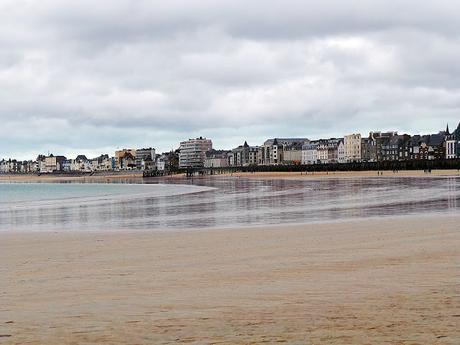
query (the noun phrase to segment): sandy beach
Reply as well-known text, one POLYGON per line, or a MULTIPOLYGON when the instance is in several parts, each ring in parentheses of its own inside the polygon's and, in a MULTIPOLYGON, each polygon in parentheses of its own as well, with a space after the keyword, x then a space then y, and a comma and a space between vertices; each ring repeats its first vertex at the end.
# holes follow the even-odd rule
POLYGON ((1 233, 0 241, 0 344, 262 344, 460 344, 460 249, 459 215, 374 219, 315 225, 280 226, 245 229, 176 232, 84 233, 1 233))
MULTIPOLYGON (((243 172, 227 173, 212 175, 196 176, 193 178, 208 177, 238 177, 264 179, 289 179, 293 180, 314 179, 347 178, 351 178, 382 177, 386 178, 391 177, 421 177, 425 178, 434 177, 460 177, 460 170, 434 170, 430 173, 420 170, 403 170, 398 172, 388 171, 381 171, 381 175, 376 171, 343 171, 321 172, 243 172)), ((64 182, 69 181, 92 182, 111 182, 115 180, 123 180, 142 179, 142 172, 134 172, 127 174, 100 174, 92 176, 88 175, 76 176, 54 175, 39 175, 22 174, 12 175, 0 175, 0 182, 64 182)), ((177 174, 173 175, 169 175, 157 178, 155 177, 149 179, 175 180, 186 178, 185 174, 177 174)))
POLYGON ((46 182, 50 183, 63 182, 87 182, 91 181, 96 182, 110 182, 116 180, 120 180, 138 178, 143 178, 143 172, 134 172, 132 173, 109 174, 83 175, 79 176, 52 174, 48 175, 24 174, 0 174, 0 182, 46 182))
POLYGON ((379 172, 375 171, 338 171, 324 172, 326 171, 318 172, 274 172, 244 172, 228 173, 214 176, 254 178, 263 179, 289 179, 293 180, 312 179, 349 178, 354 178, 358 177, 361 178, 374 177, 385 178, 394 177, 392 178, 405 177, 413 178, 420 177, 426 178, 435 177, 460 177, 460 171, 456 170, 432 170, 431 174, 421 170, 402 170, 397 172, 389 171, 383 171, 379 172))

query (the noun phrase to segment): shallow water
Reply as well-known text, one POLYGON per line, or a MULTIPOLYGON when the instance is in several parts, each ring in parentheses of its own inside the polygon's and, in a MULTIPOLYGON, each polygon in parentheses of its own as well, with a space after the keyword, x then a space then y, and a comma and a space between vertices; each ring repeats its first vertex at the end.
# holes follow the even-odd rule
POLYGON ((96 184, 66 183, 44 184, 0 184, 0 231, 25 230, 152 230, 183 229, 214 227, 232 227, 273 224, 318 222, 372 217, 434 213, 438 214, 459 212, 460 202, 460 178, 355 178, 312 180, 264 180, 237 178, 205 178, 190 180, 128 180, 123 183, 96 184))

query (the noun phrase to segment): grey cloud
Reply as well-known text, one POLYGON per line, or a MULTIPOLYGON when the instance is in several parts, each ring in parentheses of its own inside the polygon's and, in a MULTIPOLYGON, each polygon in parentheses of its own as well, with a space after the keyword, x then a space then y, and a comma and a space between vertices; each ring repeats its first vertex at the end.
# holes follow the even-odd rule
POLYGON ((118 147, 154 145, 161 150, 169 150, 185 138, 200 135, 212 137, 216 146, 227 147, 239 144, 247 139, 254 145, 271 136, 338 136, 349 132, 392 129, 416 132, 437 131, 449 121, 454 125, 460 120, 460 72, 457 61, 460 54, 459 6, 450 1, 320 1, 174 1, 162 2, 118 0, 109 2, 79 1, 11 1, 0 3, 0 117, 3 135, 0 144, 0 157, 51 150, 97 152, 118 147))

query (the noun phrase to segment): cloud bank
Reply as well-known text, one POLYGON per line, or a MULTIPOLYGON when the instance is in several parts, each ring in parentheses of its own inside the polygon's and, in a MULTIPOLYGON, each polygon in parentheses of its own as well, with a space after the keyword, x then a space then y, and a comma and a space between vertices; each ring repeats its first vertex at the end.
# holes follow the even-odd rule
POLYGON ((0 3, 0 118, 1 126, 0 157, 32 158, 37 154, 46 152, 95 155, 122 147, 155 146, 162 152, 177 147, 180 140, 201 135, 212 138, 216 147, 231 148, 247 139, 252 144, 259 144, 269 136, 303 136, 314 138, 381 129, 413 133, 439 131, 449 121, 453 128, 460 120, 460 28, 460 5, 450 1, 340 1, 197 1, 193 0, 160 2, 115 0, 110 2, 5 0, 0 3))

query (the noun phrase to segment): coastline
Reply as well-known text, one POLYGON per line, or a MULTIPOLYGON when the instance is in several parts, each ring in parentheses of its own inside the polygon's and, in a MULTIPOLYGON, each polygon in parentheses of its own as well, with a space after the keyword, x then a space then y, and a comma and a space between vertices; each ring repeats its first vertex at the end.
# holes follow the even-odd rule
POLYGON ((229 173, 217 175, 212 175, 216 177, 239 177, 265 179, 288 179, 292 180, 315 179, 354 178, 399 178, 403 177, 412 178, 422 178, 445 177, 460 177, 460 171, 456 170, 434 170, 430 173, 427 173, 422 170, 404 170, 396 172, 388 171, 382 171, 380 176, 377 171, 342 171, 320 172, 270 172, 243 172, 229 173))
POLYGON ((193 343, 256 343, 373 344, 394 343, 455 344, 460 338, 458 327, 460 299, 458 292, 458 271, 460 236, 458 229, 460 215, 370 219, 330 223, 229 229, 224 231, 210 230, 166 232, 118 232, 0 233, 0 260, 2 303, 0 310, 0 335, 0 343, 17 344, 108 343, 112 344, 193 343))
POLYGON ((92 181, 109 182, 117 180, 136 179, 143 179, 143 172, 136 172, 134 173, 106 174, 102 174, 88 175, 90 174, 81 175, 45 174, 41 175, 31 174, 12 174, 6 175, 0 174, 0 182, 48 182, 52 183, 56 182, 75 181, 87 182, 92 181))
MULTIPOLYGON (((431 173, 427 173, 422 170, 404 170, 395 172, 391 171, 382 171, 380 176, 377 171, 342 171, 320 172, 240 172, 198 176, 194 176, 193 179, 212 178, 225 178, 278 179, 296 180, 313 179, 331 179, 354 178, 403 178, 401 177, 414 178, 460 177, 460 171, 455 169, 449 170, 432 170, 431 173)), ((84 182, 111 182, 119 180, 136 180, 140 181, 145 180, 164 180, 191 179, 182 174, 154 177, 143 178, 142 172, 137 172, 133 173, 105 174, 73 176, 63 175, 32 175, 28 174, 8 175, 4 175, 0 174, 0 182, 48 182, 52 183, 57 182, 73 181, 84 182)))

